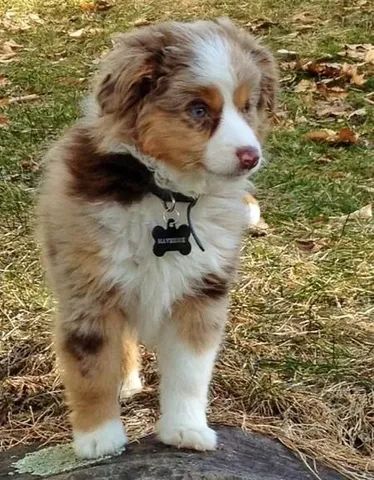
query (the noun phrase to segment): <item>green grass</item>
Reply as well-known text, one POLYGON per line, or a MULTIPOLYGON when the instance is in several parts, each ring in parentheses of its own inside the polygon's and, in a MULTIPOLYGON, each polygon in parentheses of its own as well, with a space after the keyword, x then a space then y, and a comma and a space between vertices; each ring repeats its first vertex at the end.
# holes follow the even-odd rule
MULTIPOLYGON (((265 220, 270 225, 268 236, 257 238, 248 236, 243 243, 241 277, 232 295, 232 318, 212 386, 211 420, 236 425, 273 435, 295 450, 334 466, 352 478, 369 480, 374 446, 373 419, 374 392, 373 221, 344 221, 338 219, 372 202, 374 189, 373 137, 374 115, 369 95, 374 85, 372 76, 362 88, 346 85, 348 94, 344 101, 350 111, 365 107, 366 116, 333 120, 317 118, 319 95, 294 93, 294 86, 307 75, 300 71, 282 69, 281 117, 267 143, 269 163, 255 180, 265 220), (322 128, 339 129, 348 125, 360 135, 357 146, 340 147, 306 141, 304 133, 322 128), (303 251, 301 240, 313 239, 317 251, 303 251)), ((14 62, 0 65, 0 71, 10 82, 0 88, 0 98, 37 94, 38 100, 0 107, 0 113, 9 119, 9 126, 0 129, 0 303, 1 343, 0 370, 4 385, 0 410, 0 444, 3 449, 18 443, 59 441, 69 435, 61 387, 53 365, 50 336, 53 302, 43 279, 38 249, 33 239, 34 221, 33 207, 41 169, 41 157, 49 142, 78 117, 80 104, 98 59, 110 45, 110 34, 132 27, 137 22, 229 15, 264 39, 273 50, 284 49, 296 51, 302 61, 332 55, 332 61, 344 62, 338 55, 346 43, 373 43, 372 12, 369 1, 358 4, 341 0, 247 1, 180 0, 116 1, 110 9, 92 14, 82 13, 78 1, 0 0, 0 17, 7 12, 8 23, 0 29, 0 43, 11 39, 22 45, 14 62), (71 38, 67 33, 85 27, 83 37, 71 38), (21 19, 29 23, 30 28, 19 32, 21 19), (33 20, 30 14, 38 14, 42 21, 33 20)), ((153 355, 144 352, 147 391, 123 406, 131 438, 150 432, 157 414, 156 372, 153 355)), ((373 66, 364 65, 366 78, 373 74, 373 66)))

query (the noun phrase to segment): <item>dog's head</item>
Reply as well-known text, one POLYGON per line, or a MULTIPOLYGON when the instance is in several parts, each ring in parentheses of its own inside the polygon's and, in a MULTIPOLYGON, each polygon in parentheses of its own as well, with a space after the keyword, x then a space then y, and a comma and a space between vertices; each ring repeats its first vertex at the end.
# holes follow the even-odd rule
POLYGON ((277 85, 276 67, 272 55, 249 34, 239 29, 228 18, 215 21, 200 21, 193 23, 168 23, 146 27, 118 37, 115 47, 104 62, 99 77, 96 94, 102 125, 115 132, 117 141, 134 145, 143 153, 181 171, 201 170, 224 176, 237 176, 257 170, 261 162, 261 141, 264 135, 268 113, 274 110, 277 85))

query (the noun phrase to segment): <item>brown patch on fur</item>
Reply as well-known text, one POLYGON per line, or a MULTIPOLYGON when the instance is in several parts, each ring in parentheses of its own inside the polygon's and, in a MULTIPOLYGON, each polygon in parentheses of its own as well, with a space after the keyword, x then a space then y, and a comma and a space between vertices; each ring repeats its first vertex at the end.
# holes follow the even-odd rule
POLYGON ((175 168, 182 170, 188 170, 201 164, 204 150, 209 139, 218 125, 223 105, 223 99, 218 89, 214 87, 193 87, 186 88, 184 82, 182 90, 177 81, 175 85, 171 84, 171 94, 165 98, 155 99, 153 103, 145 106, 139 115, 136 125, 136 139, 144 153, 161 160, 175 168), (193 119, 188 109, 193 102, 205 102, 209 109, 209 115, 201 119, 193 119))
POLYGON ((119 416, 118 391, 121 380, 121 333, 123 320, 112 310, 111 312, 103 313, 101 317, 97 320, 100 324, 106 342, 97 341, 96 333, 92 334, 88 325, 86 325, 86 336, 76 337, 74 348, 68 347, 72 337, 68 334, 69 325, 66 318, 61 318, 56 333, 56 348, 59 362, 62 368, 62 375, 69 406, 72 410, 71 419, 74 428, 80 431, 90 431, 98 427, 103 423, 119 416), (79 339, 94 339, 93 345, 86 340, 78 347, 79 339))
POLYGON ((160 109, 155 108, 150 110, 138 121, 138 140, 142 151, 146 154, 161 160, 175 168, 182 170, 188 170, 199 165, 202 159, 204 149, 207 141, 210 135, 206 130, 198 131, 188 126, 181 115, 164 111, 160 109))
POLYGON ((209 131, 211 137, 219 125, 219 124, 223 107, 223 98, 218 88, 212 86, 210 87, 202 87, 200 90, 200 96, 197 91, 197 98, 201 98, 205 102, 209 108, 209 115, 201 123, 204 129, 209 131))
POLYGON ((197 297, 186 297, 175 305, 172 312, 172 319, 175 323, 177 328, 177 332, 181 339, 189 345, 194 350, 198 353, 203 352, 220 342, 223 330, 227 317, 227 297, 222 297, 213 301, 210 299, 204 299, 197 297))
POLYGON ((76 331, 68 332, 65 342, 65 349, 68 351, 79 361, 83 360, 87 355, 96 355, 104 345, 104 339, 102 335, 98 332, 88 332, 80 333, 76 331))
POLYGON ((140 358, 137 337, 135 330, 131 328, 126 324, 123 334, 123 378, 126 379, 129 374, 140 369, 140 358))
POLYGON ((69 194, 76 195, 91 201, 106 199, 126 204, 141 200, 145 194, 149 192, 149 185, 151 178, 151 174, 143 164, 130 155, 109 153, 105 154, 100 152, 87 132, 82 129, 77 129, 74 133, 71 144, 69 146, 65 161, 68 167, 72 178, 69 187, 69 194))
POLYGON ((236 106, 239 110, 243 110, 247 106, 250 96, 250 91, 249 86, 247 83, 243 83, 236 88, 234 94, 234 102, 236 106))
POLYGON ((223 107, 223 98, 218 88, 213 86, 208 87, 201 87, 196 93, 196 97, 202 99, 209 106, 210 110, 215 116, 220 115, 223 107))
POLYGON ((216 299, 227 294, 229 286, 229 282, 227 278, 220 277, 217 275, 212 274, 205 276, 202 280, 202 287, 198 290, 198 295, 206 296, 212 299, 216 299))

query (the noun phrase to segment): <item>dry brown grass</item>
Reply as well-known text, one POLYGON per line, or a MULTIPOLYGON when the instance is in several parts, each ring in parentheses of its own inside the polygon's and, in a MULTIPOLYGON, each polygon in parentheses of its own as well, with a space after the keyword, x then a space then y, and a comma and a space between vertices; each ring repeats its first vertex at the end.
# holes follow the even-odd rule
MULTIPOLYGON (((372 159, 369 150, 374 115, 370 110, 370 81, 362 88, 349 86, 346 101, 351 109, 367 108, 366 116, 358 120, 321 120, 315 113, 317 99, 309 94, 295 94, 293 88, 303 75, 284 66, 282 77, 281 117, 269 144, 271 163, 258 180, 260 201, 271 229, 266 237, 248 237, 243 245, 241 277, 232 295, 232 318, 212 384, 211 421, 239 426, 271 435, 301 455, 313 469, 313 458, 330 465, 353 479, 374 479, 374 411, 373 226, 371 221, 344 221, 333 219, 368 204, 374 192, 372 159), (307 143, 302 136, 309 129, 325 127, 338 129, 343 126, 354 128, 360 135, 359 145, 347 149, 307 143)), ((55 135, 76 116, 78 100, 86 83, 76 80, 89 76, 93 58, 98 57, 107 44, 108 35, 138 22, 228 14, 257 31, 272 47, 297 50, 303 58, 316 58, 328 52, 335 60, 344 43, 370 42, 370 2, 361 2, 359 7, 337 0, 325 3, 321 0, 285 2, 203 1, 118 2, 106 12, 90 15, 82 14, 76 0, 62 3, 12 0, 17 15, 8 20, 15 25, 20 16, 32 27, 21 32, 8 26, 0 31, 0 40, 13 39, 24 47, 17 53, 18 61, 4 66, 4 74, 10 83, 0 88, 3 96, 38 94, 41 99, 32 104, 16 104, 3 108, 2 113, 10 120, 8 128, 1 129, 0 196, 1 203, 0 248, 0 310, 1 332, 0 377, 0 450, 21 444, 62 442, 70 438, 62 389, 54 363, 49 334, 54 306, 44 282, 32 230, 32 207, 41 151, 47 138, 55 135), (73 41, 65 32, 83 28, 99 29, 73 41), (29 12, 38 13, 44 24, 29 18, 29 12)), ((146 390, 123 405, 123 414, 131 440, 151 432, 158 414, 157 389, 158 379, 154 354, 143 352, 146 390)), ((10 9, 9 1, 0 1, 0 12, 10 9)))

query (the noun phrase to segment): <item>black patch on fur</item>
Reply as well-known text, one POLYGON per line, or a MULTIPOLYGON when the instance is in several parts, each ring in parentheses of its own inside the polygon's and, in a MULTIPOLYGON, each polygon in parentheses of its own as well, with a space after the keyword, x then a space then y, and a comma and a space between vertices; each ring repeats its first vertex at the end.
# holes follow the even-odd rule
POLYGON ((206 275, 202 280, 202 286, 199 291, 199 295, 208 297, 213 299, 217 299, 227 294, 229 287, 229 283, 228 279, 220 277, 214 274, 206 275))
POLYGON ((72 180, 69 185, 69 193, 91 201, 104 200, 115 201, 127 205, 140 200, 150 192, 150 185, 153 180, 152 174, 144 164, 129 154, 105 154, 98 152, 88 134, 82 129, 77 132, 65 161, 72 176, 72 180))
POLYGON ((102 348, 104 344, 104 338, 100 333, 96 332, 90 332, 84 333, 75 331, 68 333, 65 342, 65 348, 79 361, 83 360, 86 356, 98 354, 102 348))

